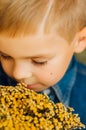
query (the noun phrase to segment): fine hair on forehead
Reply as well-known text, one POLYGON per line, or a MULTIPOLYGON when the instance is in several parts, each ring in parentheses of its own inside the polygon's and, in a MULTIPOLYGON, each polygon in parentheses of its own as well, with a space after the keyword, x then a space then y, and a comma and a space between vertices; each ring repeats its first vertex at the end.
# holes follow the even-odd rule
POLYGON ((77 32, 81 29, 86 26, 86 0, 0 0, 0 33, 4 33, 9 36, 11 37, 15 37, 23 34, 24 35, 30 34, 30 35, 38 33, 46 33, 44 34, 53 33, 57 33, 57 32, 62 35, 69 40, 72 39, 76 32, 77 32), (68 35, 69 33, 70 35, 70 36, 68 35))

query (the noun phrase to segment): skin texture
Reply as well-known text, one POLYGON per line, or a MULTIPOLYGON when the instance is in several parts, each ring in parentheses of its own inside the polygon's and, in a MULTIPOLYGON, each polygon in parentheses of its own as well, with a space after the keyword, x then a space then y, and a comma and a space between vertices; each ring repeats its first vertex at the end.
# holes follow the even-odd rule
POLYGON ((74 41, 70 44, 63 38, 61 36, 53 34, 46 35, 42 34, 37 34, 35 35, 24 36, 13 38, 11 38, 4 35, 0 35, 0 47, 1 63, 5 73, 14 79, 19 82, 23 82, 27 84, 29 89, 32 89, 36 91, 40 91, 45 89, 55 84, 62 78, 68 67, 73 54, 75 49, 75 45, 74 41))

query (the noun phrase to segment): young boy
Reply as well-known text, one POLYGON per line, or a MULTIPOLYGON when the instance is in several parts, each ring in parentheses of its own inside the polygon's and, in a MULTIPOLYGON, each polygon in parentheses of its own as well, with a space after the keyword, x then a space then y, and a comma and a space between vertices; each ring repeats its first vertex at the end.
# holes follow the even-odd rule
POLYGON ((38 92, 44 93, 45 91, 54 102, 63 102, 66 106, 70 106, 74 108, 81 118, 82 123, 86 123, 86 66, 83 65, 77 62, 75 58, 73 57, 74 53, 79 53, 83 51, 86 47, 86 26, 85 28, 86 22, 86 0, 29 0, 1 0, 0 3, 0 60, 1 64, 0 69, 0 85, 14 85, 18 82, 23 82, 27 84, 27 88, 31 89, 38 92))

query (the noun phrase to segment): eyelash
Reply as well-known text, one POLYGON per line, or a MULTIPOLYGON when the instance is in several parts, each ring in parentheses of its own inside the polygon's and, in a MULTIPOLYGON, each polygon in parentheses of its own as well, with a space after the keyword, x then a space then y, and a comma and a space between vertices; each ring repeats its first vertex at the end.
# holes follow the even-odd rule
POLYGON ((1 58, 5 59, 3 60, 8 60, 13 59, 9 56, 7 56, 1 55, 1 58))
MULTIPOLYGON (((32 63, 39 66, 42 66, 47 64, 47 61, 39 62, 32 60, 32 63)), ((13 59, 9 56, 6 56, 2 55, 0 56, 5 60, 10 60, 13 59)))
POLYGON ((33 64, 40 66, 42 66, 47 64, 47 61, 41 62, 33 61, 32 60, 33 64))

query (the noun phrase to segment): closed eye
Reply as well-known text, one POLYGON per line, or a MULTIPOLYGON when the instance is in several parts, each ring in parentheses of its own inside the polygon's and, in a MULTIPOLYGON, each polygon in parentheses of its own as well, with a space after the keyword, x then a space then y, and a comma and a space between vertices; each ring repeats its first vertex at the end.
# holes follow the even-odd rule
POLYGON ((40 62, 32 60, 32 63, 36 65, 41 65, 39 66, 43 65, 42 66, 47 64, 47 61, 40 61, 40 62))
POLYGON ((12 59, 12 57, 3 55, 4 54, 0 54, 1 58, 5 59, 3 60, 8 60, 12 59))

